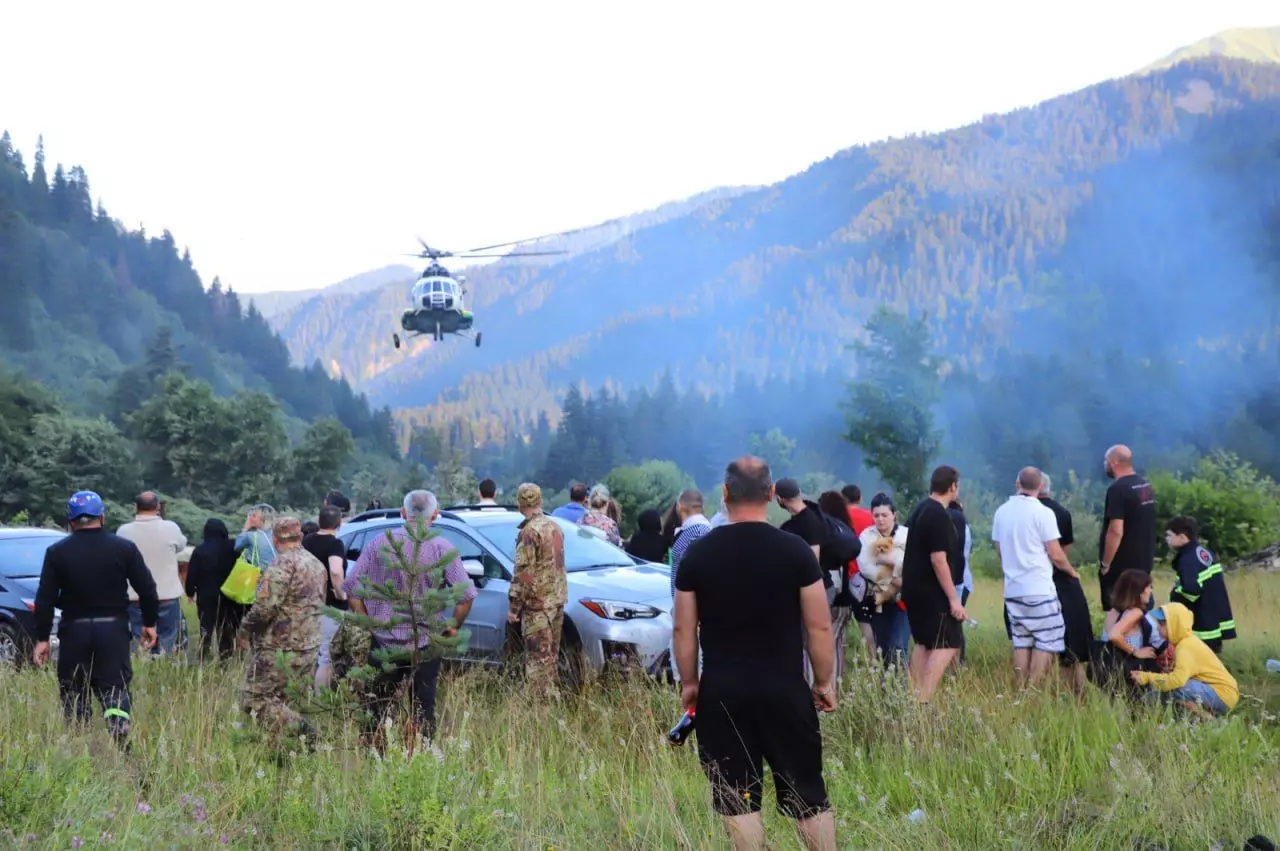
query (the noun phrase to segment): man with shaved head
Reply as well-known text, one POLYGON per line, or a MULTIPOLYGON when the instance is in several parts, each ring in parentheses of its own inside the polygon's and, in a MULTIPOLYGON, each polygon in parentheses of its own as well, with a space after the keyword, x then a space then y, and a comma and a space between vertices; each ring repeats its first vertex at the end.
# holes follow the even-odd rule
MULTIPOLYGON (((180 599, 186 592, 179 572, 178 555, 187 547, 187 539, 178 525, 160 515, 161 501, 156 492, 144 491, 135 498, 135 520, 121 526, 117 532, 118 536, 130 541, 141 551, 144 561, 154 581, 159 599, 157 624, 158 641, 151 648, 152 654, 173 651, 176 647, 181 621, 180 599)), ((128 589, 129 611, 132 633, 135 639, 142 637, 143 620, 137 592, 130 584, 128 589)))
POLYGON ((1025 467, 1018 474, 1015 494, 997 510, 993 518, 992 539, 1002 563, 1005 603, 1014 651, 1015 677, 1020 688, 1037 685, 1047 672, 1056 656, 1065 651, 1065 626, 1053 576, 1055 568, 1069 576, 1078 578, 1059 542, 1061 536, 1054 512, 1037 500, 1043 477, 1036 467, 1025 467))
POLYGON ((835 826, 822 774, 822 739, 817 710, 832 711, 837 707, 833 678, 835 648, 823 575, 812 549, 801 538, 773 527, 766 518, 776 490, 767 463, 749 455, 730 463, 724 476, 723 501, 731 522, 707 532, 687 549, 676 577, 674 642, 685 710, 695 713, 699 756, 711 784, 713 809, 722 816, 735 848, 765 848, 765 834, 761 811, 764 763, 770 765, 779 811, 796 820, 800 833, 809 849, 836 849, 835 826), (815 671, 812 688, 806 681, 802 659, 806 648, 815 671), (701 671, 698 664, 699 637, 705 660, 701 671))
POLYGON ((1099 546, 1101 602, 1104 610, 1109 610, 1111 590, 1117 578, 1127 570, 1140 570, 1150 575, 1153 568, 1156 534, 1155 497, 1150 484, 1134 471, 1132 451, 1125 445, 1116 445, 1108 449, 1104 457, 1104 473, 1114 481, 1107 490, 1099 546))

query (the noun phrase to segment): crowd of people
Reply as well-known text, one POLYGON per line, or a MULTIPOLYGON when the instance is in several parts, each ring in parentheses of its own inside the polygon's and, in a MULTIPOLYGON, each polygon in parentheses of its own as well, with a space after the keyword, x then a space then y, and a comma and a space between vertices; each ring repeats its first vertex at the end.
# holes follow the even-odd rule
MULTIPOLYGON (((698 753, 711 781, 712 799, 739 847, 762 848, 761 791, 763 764, 771 766, 781 811, 795 819, 810 848, 834 848, 834 824, 823 781, 819 712, 834 712, 848 648, 864 649, 883 678, 904 668, 913 694, 923 703, 935 699, 946 673, 964 663, 966 604, 972 592, 972 532, 959 499, 960 473, 948 465, 933 470, 927 496, 903 514, 888 494, 876 493, 865 509, 856 484, 810 497, 793 478, 774 481, 766 461, 745 455, 726 468, 719 511, 708 519, 701 491, 683 490, 664 514, 653 508, 637 516, 638 531, 624 542, 619 507, 605 486, 572 485, 567 503, 546 515, 537 484, 520 485, 514 505, 525 518, 518 531, 508 624, 521 646, 526 676, 538 696, 556 697, 556 660, 566 601, 563 533, 550 516, 587 527, 644 560, 670 564, 673 626, 670 663, 686 712, 697 718, 698 753), (787 516, 778 528, 767 521, 774 504, 787 516), (845 635, 853 623, 861 642, 845 635)), ((47 662, 54 607, 61 608, 59 681, 67 717, 88 720, 90 690, 100 699, 109 731, 124 743, 130 723, 131 638, 155 654, 174 650, 184 593, 200 612, 201 656, 224 659, 246 650, 243 708, 272 730, 310 728, 286 694, 286 681, 310 680, 321 690, 334 682, 337 645, 350 652, 347 626, 325 610, 371 618, 364 653, 429 641, 429 634, 392 619, 392 603, 366 591, 373 583, 408 587, 404 573, 389 553, 411 533, 404 525, 386 531, 388 546, 366 545, 349 573, 338 531, 351 509, 347 498, 329 492, 314 521, 275 516, 269 505, 254 505, 234 541, 224 523, 212 518, 183 566, 178 561, 188 542, 151 491, 137 496, 135 519, 112 534, 104 530, 104 504, 93 492, 76 493, 67 504, 71 535, 48 549, 36 602, 38 663, 47 662), (224 584, 242 562, 261 571, 251 603, 239 603, 223 594, 224 584)), ((1142 700, 1166 700, 1200 714, 1226 714, 1240 699, 1237 684, 1217 654, 1236 631, 1221 567, 1199 539, 1195 518, 1174 517, 1163 530, 1177 576, 1168 604, 1157 605, 1151 577, 1155 553, 1155 496, 1125 446, 1114 446, 1104 456, 1109 479, 1098 549, 1102 634, 1095 640, 1087 595, 1071 559, 1074 536, 1071 513, 1053 498, 1050 477, 1032 466, 1018 472, 1012 494, 993 516, 991 538, 1002 568, 1005 623, 1018 687, 1038 687, 1056 662, 1077 693, 1094 684, 1142 700)), ((413 731, 432 738, 439 654, 425 654, 421 663, 385 665, 362 691, 374 739, 378 719, 407 679, 413 731)), ((459 591, 454 609, 439 614, 445 637, 462 627, 477 589, 442 536, 415 550, 420 567, 447 561, 443 582, 459 591)), ((418 489, 404 496, 401 516, 428 527, 441 512, 433 493, 418 489)), ((496 485, 487 479, 479 487, 481 505, 496 504, 496 485)))

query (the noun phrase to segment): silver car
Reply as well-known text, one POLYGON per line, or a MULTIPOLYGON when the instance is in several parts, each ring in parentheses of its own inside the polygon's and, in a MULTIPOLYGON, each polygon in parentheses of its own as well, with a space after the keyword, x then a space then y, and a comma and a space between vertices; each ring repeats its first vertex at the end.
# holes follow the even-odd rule
MULTIPOLYGON (((554 517, 564 536, 568 593, 560 655, 561 674, 571 683, 581 683, 584 668, 599 674, 610 661, 633 653, 653 676, 662 676, 669 665, 668 649, 672 630, 669 567, 639 560, 585 528, 554 517)), ((501 666, 507 627, 508 593, 514 570, 517 530, 524 517, 517 512, 501 506, 470 506, 446 508, 432 525, 456 550, 479 591, 465 624, 471 633, 464 661, 501 666)), ((364 547, 403 522, 397 511, 388 509, 359 515, 342 527, 338 534, 347 550, 348 571, 364 547)))

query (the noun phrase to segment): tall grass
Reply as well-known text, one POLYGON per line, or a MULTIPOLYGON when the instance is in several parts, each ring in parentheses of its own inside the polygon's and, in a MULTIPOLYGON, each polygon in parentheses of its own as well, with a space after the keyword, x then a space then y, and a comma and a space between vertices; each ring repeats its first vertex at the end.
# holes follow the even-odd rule
MULTIPOLYGON (((543 707, 507 690, 496 674, 480 670, 451 674, 442 682, 439 746, 411 757, 394 747, 383 757, 357 750, 350 723, 326 722, 317 753, 277 752, 238 709, 238 666, 184 666, 164 661, 136 663, 134 752, 121 757, 98 725, 85 734, 65 731, 51 671, 5 674, 0 702, 0 826, 11 832, 0 841, 19 847, 155 847, 513 849, 661 849, 726 847, 693 747, 670 748, 661 735, 679 716, 673 689, 649 684, 606 686, 558 707, 543 707)), ((944 686, 933 707, 917 707, 897 679, 884 684, 860 665, 845 680, 838 712, 823 718, 827 777, 843 848, 1122 848, 1144 839, 1171 848, 1239 847, 1254 832, 1280 837, 1280 694, 1261 667, 1266 656, 1280 656, 1273 619, 1280 608, 1280 576, 1231 576, 1231 589, 1243 635, 1225 653, 1246 694, 1233 717, 1206 722, 1182 722, 1163 710, 1129 708, 1091 692, 1082 703, 1057 688, 1021 697, 1011 690, 997 582, 982 581, 969 603, 980 627, 970 631, 969 666, 944 686), (904 818, 919 807, 923 822, 904 818)), ((773 813, 771 794, 765 808, 773 848, 798 847, 789 824, 773 813)))

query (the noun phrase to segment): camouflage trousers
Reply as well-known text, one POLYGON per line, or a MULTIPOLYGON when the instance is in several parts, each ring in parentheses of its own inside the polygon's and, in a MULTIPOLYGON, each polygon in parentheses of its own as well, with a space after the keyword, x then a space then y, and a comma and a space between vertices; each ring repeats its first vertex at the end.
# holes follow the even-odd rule
POLYGON ((511 624, 511 633, 518 628, 519 636, 512 635, 514 647, 523 651, 523 666, 527 684, 534 693, 543 698, 555 698, 559 696, 558 681, 558 656, 563 624, 563 607, 557 607, 549 610, 523 612, 518 625, 511 624))
POLYGON ((314 677, 318 658, 318 648, 285 654, 286 663, 283 669, 277 665, 276 650, 271 648, 254 648, 247 658, 245 682, 242 691, 242 703, 244 711, 253 715, 260 724, 276 735, 288 728, 302 726, 304 719, 288 702, 286 687, 289 680, 309 684, 314 677))

